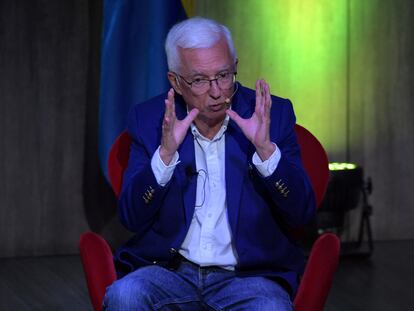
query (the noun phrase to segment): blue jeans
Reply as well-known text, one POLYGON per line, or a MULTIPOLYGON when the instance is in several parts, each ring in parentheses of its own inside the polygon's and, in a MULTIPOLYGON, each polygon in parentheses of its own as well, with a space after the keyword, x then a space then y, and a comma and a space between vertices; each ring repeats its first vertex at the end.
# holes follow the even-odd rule
POLYGON ((258 310, 262 311, 271 310, 294 310, 288 293, 276 282, 263 277, 237 277, 234 272, 216 267, 209 267, 201 268, 184 260, 177 269, 172 271, 156 265, 141 268, 116 281, 107 289, 103 305, 104 310, 192 310, 258 310))

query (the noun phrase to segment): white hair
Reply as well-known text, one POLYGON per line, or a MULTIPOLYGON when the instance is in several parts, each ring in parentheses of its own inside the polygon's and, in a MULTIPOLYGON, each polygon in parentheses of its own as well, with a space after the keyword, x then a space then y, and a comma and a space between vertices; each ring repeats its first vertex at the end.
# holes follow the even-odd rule
POLYGON ((166 39, 165 48, 167 57, 168 67, 170 71, 178 72, 181 64, 181 60, 178 51, 178 47, 185 48, 209 48, 213 46, 222 38, 226 40, 229 50, 234 61, 236 61, 236 55, 230 31, 226 26, 220 24, 213 20, 201 17, 193 17, 177 24, 172 27, 169 32, 166 39))

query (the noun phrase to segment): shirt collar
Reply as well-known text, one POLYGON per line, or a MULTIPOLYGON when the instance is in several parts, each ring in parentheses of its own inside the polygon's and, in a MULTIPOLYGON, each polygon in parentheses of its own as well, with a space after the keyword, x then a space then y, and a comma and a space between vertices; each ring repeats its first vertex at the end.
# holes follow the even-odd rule
MULTIPOLYGON (((218 132, 211 141, 215 141, 221 139, 227 129, 229 121, 229 117, 226 113, 226 116, 219 131, 218 132)), ((195 122, 191 123, 191 131, 194 137, 196 138, 200 138, 205 140, 209 140, 201 134, 194 123, 195 122)))

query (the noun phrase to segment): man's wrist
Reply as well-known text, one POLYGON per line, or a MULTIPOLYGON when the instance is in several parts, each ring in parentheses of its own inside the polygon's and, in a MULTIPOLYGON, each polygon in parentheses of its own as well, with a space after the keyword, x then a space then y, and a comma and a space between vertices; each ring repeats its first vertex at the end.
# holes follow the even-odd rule
POLYGON ((163 146, 160 146, 159 153, 161 159, 166 166, 168 166, 171 162, 175 154, 175 151, 171 153, 166 151, 164 147, 163 149, 163 146))
POLYGON ((266 161, 274 152, 276 148, 276 145, 273 143, 269 141, 269 142, 262 146, 259 146, 261 147, 256 146, 256 151, 258 155, 262 161, 266 161))
POLYGON ((161 186, 165 186, 170 180, 173 174, 175 167, 179 162, 178 160, 179 158, 178 152, 175 153, 172 159, 169 164, 171 165, 165 165, 165 164, 161 158, 160 153, 160 146, 155 152, 151 160, 151 167, 158 184, 161 186))
POLYGON ((275 146, 275 149, 273 153, 267 160, 263 161, 260 158, 257 152, 257 151, 253 154, 252 161, 252 162, 256 167, 262 177, 267 177, 273 174, 277 167, 281 158, 281 153, 279 149, 275 143, 271 143, 275 146))

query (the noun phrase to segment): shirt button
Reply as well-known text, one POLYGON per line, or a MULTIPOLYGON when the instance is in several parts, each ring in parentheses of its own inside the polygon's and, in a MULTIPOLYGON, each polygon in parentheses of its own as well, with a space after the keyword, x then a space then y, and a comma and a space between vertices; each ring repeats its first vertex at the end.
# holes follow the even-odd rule
POLYGON ((211 218, 212 216, 211 212, 210 214, 209 212, 208 217, 211 218))

